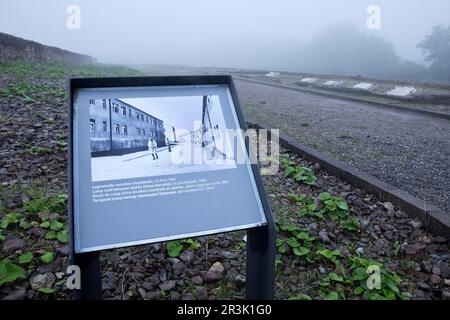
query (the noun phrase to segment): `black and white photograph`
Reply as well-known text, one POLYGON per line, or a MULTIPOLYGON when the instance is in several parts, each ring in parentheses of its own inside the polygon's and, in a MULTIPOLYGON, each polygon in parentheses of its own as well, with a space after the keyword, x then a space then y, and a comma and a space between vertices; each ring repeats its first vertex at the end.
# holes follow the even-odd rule
POLYGON ((89 100, 90 122, 91 162, 92 181, 103 181, 186 173, 236 168, 236 164, 233 146, 227 138, 227 130, 219 98, 215 95, 211 96, 200 96, 92 99, 89 100))

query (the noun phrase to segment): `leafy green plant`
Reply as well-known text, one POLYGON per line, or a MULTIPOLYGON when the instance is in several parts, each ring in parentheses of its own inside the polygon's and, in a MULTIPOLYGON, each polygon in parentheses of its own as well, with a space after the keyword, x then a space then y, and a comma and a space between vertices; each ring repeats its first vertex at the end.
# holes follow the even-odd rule
POLYGON ((37 146, 33 146, 25 150, 25 152, 29 154, 36 155, 46 154, 51 153, 51 149, 43 147, 37 146))
POLYGON ((302 166, 298 166, 294 167, 290 166, 285 168, 284 175, 286 177, 292 177, 296 182, 300 182, 304 183, 308 185, 315 185, 315 184, 317 180, 316 176, 314 174, 313 170, 307 167, 302 166))
POLYGON ((403 299, 409 299, 409 294, 405 292, 400 292, 399 287, 403 280, 396 274, 386 269, 383 264, 375 261, 370 261, 361 257, 353 257, 348 260, 348 266, 352 272, 351 279, 357 286, 355 288, 353 293, 356 295, 363 295, 364 298, 368 300, 394 300, 398 298, 403 299), (368 288, 367 282, 372 273, 368 273, 370 268, 379 272, 380 278, 379 288, 368 288))
POLYGON ((44 263, 47 264, 53 262, 54 258, 54 253, 50 252, 48 252, 44 253, 44 254, 40 256, 40 260, 44 263))
POLYGON ((183 249, 183 245, 180 240, 174 240, 176 241, 171 241, 167 243, 167 252, 170 257, 178 257, 183 249))
POLYGON ((48 196, 39 193, 32 195, 33 199, 29 201, 25 204, 25 210, 29 213, 37 213, 45 211, 55 213, 65 213, 67 206, 67 194, 59 194, 48 196))
POLYGON ((33 259, 33 254, 32 252, 28 252, 24 254, 23 253, 20 257, 19 255, 18 262, 20 264, 26 264, 30 263, 33 259))
POLYGON ((327 300, 337 300, 339 299, 339 295, 338 293, 334 291, 328 292, 319 291, 319 295, 322 299, 327 300))
POLYGON ((2 229, 6 229, 11 225, 16 224, 19 222, 23 215, 20 213, 16 212, 12 212, 8 214, 1 220, 0 224, 0 228, 2 229))
POLYGON ((280 254, 285 254, 291 252, 296 256, 301 257, 305 257, 307 261, 312 261, 311 249, 313 246, 312 242, 316 239, 311 237, 306 230, 300 230, 297 226, 286 224, 284 221, 280 220, 276 222, 276 230, 281 234, 276 240, 276 245, 277 249, 280 254))
POLYGON ((336 249, 334 250, 325 249, 321 249, 316 252, 318 255, 330 261, 336 265, 337 266, 339 265, 339 261, 338 259, 341 255, 340 251, 336 249))
POLYGON ((332 220, 337 220, 341 218, 346 218, 349 214, 349 209, 348 205, 345 200, 340 197, 332 196, 327 192, 319 194, 319 198, 324 205, 323 212, 328 214, 332 220))
POLYGON ((52 294, 56 292, 56 290, 52 288, 39 288, 38 291, 45 294, 52 294))
POLYGON ((6 283, 10 283, 15 281, 18 279, 24 279, 26 276, 25 270, 19 266, 15 264, 10 260, 6 258, 0 261, 0 286, 1 286, 6 283))
POLYGON ((305 294, 298 294, 298 295, 290 297, 288 300, 296 300, 311 301, 312 299, 309 295, 305 294))
POLYGON ((351 219, 347 220, 341 221, 340 226, 344 229, 351 232, 358 231, 360 231, 361 227, 361 226, 360 222, 356 219, 351 219))
POLYGON ((201 246, 199 242, 195 240, 191 239, 183 239, 182 241, 182 245, 183 243, 185 249, 196 250, 198 250, 201 246))
POLYGON ((185 239, 181 240, 177 240, 168 242, 166 248, 167 248, 167 252, 170 257, 178 257, 183 250, 188 249, 193 250, 197 250, 200 248, 200 244, 198 241, 191 239, 185 239))

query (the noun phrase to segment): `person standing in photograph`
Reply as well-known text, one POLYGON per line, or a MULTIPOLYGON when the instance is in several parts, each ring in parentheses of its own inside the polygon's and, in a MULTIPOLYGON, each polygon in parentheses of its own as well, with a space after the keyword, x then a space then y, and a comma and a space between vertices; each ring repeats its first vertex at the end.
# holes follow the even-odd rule
POLYGON ((152 138, 151 137, 148 143, 148 149, 150 150, 154 160, 159 158, 157 152, 157 142, 152 138))

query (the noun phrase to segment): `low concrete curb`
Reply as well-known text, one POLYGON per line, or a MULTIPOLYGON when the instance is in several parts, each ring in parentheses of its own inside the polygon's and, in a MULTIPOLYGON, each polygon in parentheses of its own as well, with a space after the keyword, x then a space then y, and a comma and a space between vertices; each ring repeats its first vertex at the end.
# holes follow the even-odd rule
MULTIPOLYGON (((385 183, 369 175, 364 173, 345 163, 331 158, 295 141, 288 137, 280 134, 280 144, 284 147, 301 156, 307 160, 319 164, 330 173, 343 179, 354 186, 364 190, 368 193, 377 196, 381 201, 390 202, 396 207, 402 210, 413 218, 418 218, 423 224, 425 230, 434 234, 444 237, 450 241, 450 214, 411 195, 391 185, 385 183)), ((256 129, 264 129, 269 128, 256 124, 248 123, 248 127, 256 129)))

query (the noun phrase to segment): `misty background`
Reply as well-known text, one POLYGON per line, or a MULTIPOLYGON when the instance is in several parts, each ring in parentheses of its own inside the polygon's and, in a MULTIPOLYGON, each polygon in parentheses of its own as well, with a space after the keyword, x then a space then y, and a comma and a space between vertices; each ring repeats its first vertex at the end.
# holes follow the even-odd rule
POLYGON ((433 30, 434 26, 450 26, 450 0, 370 0, 311 0, 307 1, 291 0, 272 1, 264 0, 245 1, 233 0, 190 0, 186 1, 166 0, 130 0, 126 1, 86 0, 69 1, 35 0, 1 0, 0 5, 0 31, 42 43, 90 55, 105 63, 130 64, 170 64, 209 67, 221 67, 374 76, 393 78, 429 79, 450 77, 441 67, 450 68, 450 56, 447 64, 432 64, 418 46, 433 30), (69 30, 66 26, 68 5, 78 5, 81 10, 81 30, 69 30), (368 30, 366 23, 369 16, 366 10, 371 4, 381 7, 381 30, 368 30))

